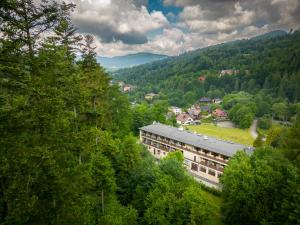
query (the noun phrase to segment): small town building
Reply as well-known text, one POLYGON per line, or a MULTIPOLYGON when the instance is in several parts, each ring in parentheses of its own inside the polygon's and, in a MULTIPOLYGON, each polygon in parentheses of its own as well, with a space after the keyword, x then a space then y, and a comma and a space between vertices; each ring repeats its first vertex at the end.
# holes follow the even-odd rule
POLYGON ((123 86, 123 92, 131 92, 134 88, 134 86, 127 84, 123 86))
POLYGON ((228 118, 228 114, 224 111, 220 109, 215 109, 212 113, 214 117, 218 118, 219 119, 227 119, 228 118))
POLYGON ((181 125, 185 125, 192 124, 193 120, 193 119, 189 114, 185 113, 180 113, 182 114, 179 114, 176 118, 177 123, 181 125))
POLYGON ((213 100, 212 98, 212 102, 216 104, 221 104, 222 103, 222 99, 218 98, 214 98, 213 100))
POLYGON ((147 100, 151 100, 155 97, 159 95, 154 93, 153 93, 149 93, 145 95, 145 99, 147 100))
POLYGON ((201 75, 203 76, 199 76, 198 80, 201 81, 205 81, 206 80, 205 76, 201 75))
POLYGON ((191 116, 193 120, 199 120, 201 115, 201 109, 198 105, 197 107, 193 106, 189 109, 187 110, 189 111, 187 111, 190 116, 191 116))
POLYGON ((212 101, 212 99, 208 97, 201 97, 199 100, 200 103, 204 103, 205 104, 213 102, 212 101))
POLYGON ((186 131, 181 128, 177 128, 158 123, 153 123, 153 124, 140 128, 140 140, 147 148, 152 155, 158 159, 165 157, 169 152, 178 151, 182 152, 184 159, 184 164, 189 173, 195 177, 198 180, 210 186, 219 187, 219 179, 223 172, 230 158, 238 151, 245 151, 250 154, 254 149, 243 145, 218 139, 204 135, 201 135, 186 131))
POLYGON ((226 75, 234 75, 240 72, 238 71, 240 70, 236 70, 228 69, 226 70, 221 70, 219 76, 220 77, 222 77, 226 75))
POLYGON ((172 106, 169 108, 169 112, 170 110, 173 114, 178 115, 182 113, 182 109, 178 107, 174 106, 172 106))

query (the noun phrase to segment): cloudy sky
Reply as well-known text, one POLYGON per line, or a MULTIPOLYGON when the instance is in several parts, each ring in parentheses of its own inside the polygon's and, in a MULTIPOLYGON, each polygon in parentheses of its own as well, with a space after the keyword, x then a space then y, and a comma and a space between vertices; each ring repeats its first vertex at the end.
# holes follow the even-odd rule
POLYGON ((96 37, 97 53, 102 56, 113 56, 139 52, 147 52, 171 55, 177 55, 184 52, 203 47, 232 40, 251 37, 260 34, 273 30, 282 29, 288 31, 292 28, 300 28, 300 0, 244 0, 240 1, 234 0, 75 0, 77 8, 72 17, 73 21, 80 33, 91 33, 96 37))

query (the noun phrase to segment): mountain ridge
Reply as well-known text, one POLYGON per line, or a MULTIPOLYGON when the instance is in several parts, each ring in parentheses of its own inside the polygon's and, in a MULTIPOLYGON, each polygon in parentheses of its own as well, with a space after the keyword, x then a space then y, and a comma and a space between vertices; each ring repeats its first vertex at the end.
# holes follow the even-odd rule
POLYGON ((97 62, 101 64, 103 67, 111 69, 127 68, 130 67, 141 65, 155 61, 167 58, 169 56, 161 54, 157 54, 145 52, 139 52, 141 53, 137 53, 129 54, 121 56, 107 57, 97 56, 97 62))
POLYGON ((252 93, 263 89, 275 97, 287 98, 291 101, 297 101, 300 97, 297 90, 300 89, 297 80, 297 73, 300 67, 300 30, 297 30, 292 33, 278 32, 270 32, 253 38, 234 41, 211 46, 182 54, 178 56, 131 68, 117 70, 113 73, 114 79, 122 80, 126 83, 138 86, 131 95, 133 100, 138 99, 142 99, 145 94, 150 92, 159 93, 172 104, 179 106, 185 106, 193 102, 198 98, 209 92, 215 92, 216 97, 222 97, 228 92, 244 90, 252 93), (220 70, 234 70, 239 71, 236 75, 220 77, 220 70), (199 82, 199 76, 206 76, 205 82, 199 82), (281 79, 283 82, 276 82, 281 79))

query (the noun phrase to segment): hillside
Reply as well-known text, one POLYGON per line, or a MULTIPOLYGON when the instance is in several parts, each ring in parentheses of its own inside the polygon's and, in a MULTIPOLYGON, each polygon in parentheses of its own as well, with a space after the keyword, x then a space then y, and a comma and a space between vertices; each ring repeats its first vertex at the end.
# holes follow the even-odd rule
POLYGON ((293 102, 300 100, 300 94, 298 91, 300 88, 299 78, 300 58, 300 31, 298 30, 289 35, 279 31, 269 33, 250 39, 234 41, 188 52, 177 57, 172 57, 149 64, 126 69, 117 70, 114 74, 115 78, 137 86, 136 92, 132 93, 131 98, 138 100, 146 93, 151 92, 160 93, 162 98, 168 99, 170 103, 182 106, 192 103, 201 96, 206 95, 213 95, 220 97, 233 91, 247 91, 251 93, 264 89, 274 97, 286 98, 293 102), (220 70, 237 70, 236 74, 219 77, 220 70), (199 76, 204 76, 207 80, 203 81, 198 80, 199 76))
POLYGON ((108 68, 122 68, 131 67, 148 63, 166 58, 169 56, 164 55, 148 53, 138 53, 134 54, 130 54, 122 56, 110 57, 104 57, 98 56, 97 58, 97 62, 101 64, 103 67, 108 68))

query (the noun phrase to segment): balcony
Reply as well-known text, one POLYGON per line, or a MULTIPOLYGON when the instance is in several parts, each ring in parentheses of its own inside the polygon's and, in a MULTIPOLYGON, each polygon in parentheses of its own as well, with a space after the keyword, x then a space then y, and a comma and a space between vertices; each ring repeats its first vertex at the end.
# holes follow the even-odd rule
POLYGON ((150 141, 146 142, 148 141, 144 141, 141 143, 146 144, 159 149, 162 150, 166 151, 167 152, 173 151, 175 149, 169 148, 168 148, 165 146, 154 143, 148 142, 150 141))
POLYGON ((202 165, 203 165, 209 168, 211 168, 220 172, 223 172, 224 170, 224 168, 221 168, 217 166, 211 164, 207 162, 202 162, 204 161, 198 163, 202 165))
POLYGON ((199 148, 195 148, 198 150, 193 150, 189 148, 184 147, 180 144, 175 144, 175 142, 173 141, 167 141, 167 139, 163 138, 159 138, 162 140, 158 140, 158 138, 155 138, 149 137, 153 140, 158 141, 165 144, 169 145, 177 149, 188 151, 194 153, 198 155, 206 158, 209 159, 213 160, 219 163, 226 164, 227 164, 228 160, 220 159, 220 157, 215 157, 208 153, 211 151, 204 150, 199 148))

